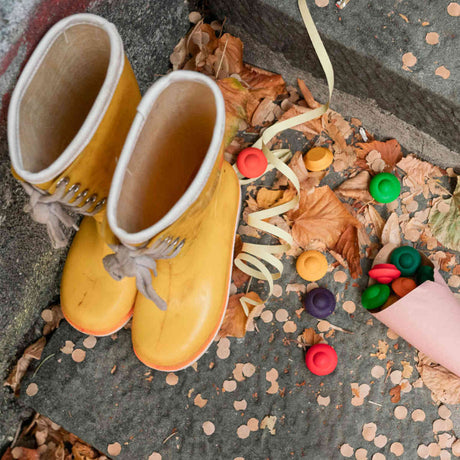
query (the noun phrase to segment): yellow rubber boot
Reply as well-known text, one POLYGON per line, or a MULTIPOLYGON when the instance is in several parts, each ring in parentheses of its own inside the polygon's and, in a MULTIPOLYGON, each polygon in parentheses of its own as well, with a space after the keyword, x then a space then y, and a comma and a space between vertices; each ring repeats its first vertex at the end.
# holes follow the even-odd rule
POLYGON ((223 98, 216 84, 203 74, 186 71, 176 71, 161 79, 149 89, 140 104, 115 172, 108 200, 107 215, 110 228, 121 243, 114 248, 115 253, 104 258, 104 265, 115 278, 135 276, 139 292, 136 299, 132 329, 133 347, 138 358, 149 367, 164 371, 175 371, 191 365, 209 346, 218 332, 226 310, 230 281, 235 231, 239 215, 240 193, 239 183, 233 168, 223 160, 222 142, 225 123, 225 111, 223 98))
POLYGON ((85 215, 93 215, 103 212, 116 163, 135 114, 140 95, 137 83, 130 65, 124 54, 122 41, 114 25, 102 18, 91 14, 77 14, 61 20, 48 31, 35 50, 24 69, 13 92, 8 114, 8 140, 13 172, 30 196, 30 202, 25 209, 35 221, 45 224, 54 248, 66 246, 67 240, 63 227, 76 227, 75 221, 68 212, 85 215))

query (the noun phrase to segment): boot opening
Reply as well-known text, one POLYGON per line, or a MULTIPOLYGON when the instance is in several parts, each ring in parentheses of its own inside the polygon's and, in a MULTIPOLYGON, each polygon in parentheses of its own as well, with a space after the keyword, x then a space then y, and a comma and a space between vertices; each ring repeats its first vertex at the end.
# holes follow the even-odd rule
POLYGON ((191 81, 179 81, 171 84, 159 95, 149 113, 135 146, 126 171, 117 207, 117 221, 120 228, 129 233, 136 233, 152 226, 165 216, 188 189, 198 172, 208 151, 212 138, 216 122, 216 101, 211 88, 199 82, 191 81))
POLYGON ((27 87, 19 106, 19 134, 22 162, 24 170, 34 173, 39 172, 48 167, 59 157, 77 134, 91 109, 100 91, 106 77, 111 55, 111 45, 108 33, 100 27, 89 24, 77 24, 66 29, 57 37, 47 52, 27 87))

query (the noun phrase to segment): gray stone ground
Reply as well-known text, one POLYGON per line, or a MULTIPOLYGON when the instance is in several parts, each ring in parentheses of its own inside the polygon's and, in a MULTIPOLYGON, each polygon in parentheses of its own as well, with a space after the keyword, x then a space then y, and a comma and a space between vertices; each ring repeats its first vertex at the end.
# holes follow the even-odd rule
MULTIPOLYGON (((361 354, 359 347, 370 349, 385 333, 385 328, 377 324, 372 327, 364 325, 365 312, 357 311, 354 322, 340 309, 330 321, 354 331, 354 347, 350 347, 350 336, 337 333, 333 343, 338 351, 341 363, 350 363, 348 373, 340 369, 320 387, 319 380, 307 373, 302 363, 302 352, 293 345, 281 345, 284 334, 279 323, 260 323, 260 334, 249 334, 245 340, 232 340, 232 355, 226 360, 216 360, 214 345, 198 364, 198 373, 189 370, 179 374, 179 383, 173 387, 165 384, 164 375, 152 372, 153 380, 148 383, 147 369, 137 362, 130 351, 129 331, 121 331, 115 341, 109 338, 99 340, 94 350, 88 350, 86 360, 78 365, 58 351, 66 340, 73 340, 80 348, 83 337, 65 325, 55 333, 45 351, 44 358, 54 354, 40 369, 34 379, 39 385, 39 393, 31 400, 25 396, 19 404, 8 390, 3 390, 0 406, 0 451, 32 405, 104 451, 111 442, 120 441, 124 458, 143 458, 154 451, 161 452, 164 458, 194 458, 199 454, 205 458, 262 457, 283 458, 291 447, 295 459, 305 452, 319 451, 315 458, 336 458, 335 448, 349 438, 355 440, 359 431, 355 419, 362 422, 377 421, 383 432, 395 441, 398 430, 407 441, 410 460, 417 441, 428 443, 433 439, 429 423, 436 417, 427 389, 412 391, 403 402, 427 411, 427 423, 417 425, 394 421, 388 399, 388 385, 380 381, 373 385, 370 398, 384 407, 369 404, 350 410, 350 382, 370 383, 369 359, 354 360, 361 354), (251 417, 260 419, 269 414, 277 415, 277 435, 257 431, 244 441, 236 437, 236 428, 251 417), (258 366, 255 376, 240 383, 234 394, 216 392, 229 377, 236 363, 250 361, 258 366), (288 399, 266 395, 265 371, 273 367, 279 369, 279 386, 292 394, 288 399), (213 420, 217 432, 211 437, 204 436, 200 424, 206 420, 213 420), (315 395, 320 388, 322 395, 331 395, 331 406, 318 408, 315 395), (247 398, 248 410, 237 416, 232 400, 247 398), (210 400, 202 410, 192 404, 196 392, 210 400), (178 428, 178 437, 161 444, 174 428, 178 428), (143 408, 133 409, 133 401, 143 401, 143 408), (333 409, 344 404, 343 413, 333 409), (216 362, 213 370, 208 369, 209 362, 216 362), (267 341, 273 332, 274 338, 270 346, 267 341), (109 374, 115 363, 118 370, 109 374)), ((448 81, 432 76, 433 69, 415 67, 413 72, 398 71, 401 53, 411 50, 422 62, 424 46, 420 29, 400 29, 396 13, 392 18, 392 39, 401 39, 406 45, 380 51, 368 48, 362 35, 369 37, 381 20, 384 8, 376 10, 370 3, 366 28, 358 15, 367 11, 362 0, 354 0, 339 16, 332 4, 326 9, 311 8, 319 27, 341 24, 326 44, 334 59, 340 88, 355 94, 335 91, 333 107, 344 114, 360 117, 368 129, 381 137, 396 137, 410 151, 443 166, 457 166, 459 155, 433 138, 452 146, 452 121, 443 122, 447 134, 437 128, 439 120, 427 122, 422 127, 428 134, 413 128, 404 103, 399 107, 394 96, 389 107, 367 89, 372 83, 372 65, 360 76, 350 76, 340 62, 343 57, 333 40, 360 40, 361 54, 370 53, 383 62, 382 75, 390 75, 393 88, 420 85, 434 97, 420 113, 428 113, 449 95, 452 102, 458 103, 458 93, 449 92, 458 82, 458 53, 449 57, 451 76, 448 81), (393 114, 382 110, 382 106, 407 119, 403 122, 393 114), (340 75, 348 75, 348 83, 340 79, 340 75)), ((60 274, 66 251, 51 251, 44 230, 21 212, 26 196, 10 175, 4 121, 2 117, 0 125, 0 303, 2 310, 0 321, 0 378, 4 377, 25 346, 39 336, 43 323, 39 317, 42 309, 58 300, 60 274)), ((150 3, 101 1, 90 4, 89 10, 107 18, 118 26, 143 92, 160 75, 168 70, 168 57, 175 44, 188 28, 188 5, 181 1, 158 0, 150 3)), ((20 39, 21 45, 7 67, 0 65, 0 89, 4 114, 10 92, 33 42, 71 7, 74 13, 86 9, 84 0, 58 3, 23 0, 2 2, 0 6, 0 56, 20 39), (49 6, 45 24, 28 22, 43 3, 49 6), (31 29, 35 33, 25 41, 21 40, 31 29)), ((228 4, 220 3, 218 16, 229 15, 229 28, 245 41, 247 61, 283 73, 289 81, 301 74, 316 95, 324 100, 324 90, 317 64, 295 57, 308 48, 308 39, 298 37, 295 45, 279 47, 276 41, 263 36, 250 14, 241 22, 229 14, 228 4), (262 45, 256 40, 268 38, 262 45)), ((408 16, 412 24, 426 16, 447 43, 459 41, 453 26, 458 18, 445 17, 446 2, 430 9, 425 16, 414 2, 398 3, 398 11, 408 16)), ((275 300, 267 306, 273 311, 281 305, 292 313, 300 305, 296 294, 292 293, 281 300, 275 300)), ((400 339, 397 360, 415 353, 400 339)), ((291 30, 294 10, 286 9, 286 2, 278 2, 282 15, 291 13, 291 19, 283 24, 291 30)), ((351 69, 362 68, 362 57, 352 53, 351 69)), ((297 322, 299 330, 314 323, 304 315, 297 322)), ((295 273, 287 269, 283 284, 294 281, 295 273)), ((271 27, 265 16, 260 17, 267 30, 271 27)), ((446 52, 437 47, 426 53, 446 52)), ((219 1, 210 3, 216 9, 219 1)), ((379 46, 386 44, 383 36, 379 46)))

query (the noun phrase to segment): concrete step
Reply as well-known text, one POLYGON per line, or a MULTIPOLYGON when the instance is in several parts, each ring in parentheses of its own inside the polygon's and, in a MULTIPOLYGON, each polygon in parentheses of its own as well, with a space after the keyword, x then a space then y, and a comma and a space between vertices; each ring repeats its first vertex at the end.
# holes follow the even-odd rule
MULTIPOLYGON (((460 136, 458 127, 460 123, 460 17, 451 15, 458 11, 458 3, 445 0, 434 2, 425 2, 417 0, 381 0, 377 2, 366 0, 351 0, 343 10, 337 9, 333 0, 319 1, 308 0, 309 7, 333 64, 337 89, 362 99, 375 100, 378 106, 433 137, 452 150, 459 151, 460 136), (417 62, 412 65, 403 68, 403 56, 411 52, 417 62), (440 43, 432 45, 427 43, 427 33, 436 34, 428 38, 440 43), (320 8, 317 4, 327 5, 320 8), (446 79, 436 73, 441 73, 446 79)), ((297 0, 214 0, 210 2, 200 0, 195 2, 197 6, 205 7, 209 13, 221 19, 226 18, 226 29, 244 40, 249 61, 253 60, 254 55, 261 56, 259 45, 283 56, 292 66, 311 73, 314 77, 323 79, 323 72, 317 59, 298 11, 297 0), (248 46, 247 35, 253 39, 255 46, 248 46)), ((410 56, 405 56, 409 61, 414 59, 410 56)))

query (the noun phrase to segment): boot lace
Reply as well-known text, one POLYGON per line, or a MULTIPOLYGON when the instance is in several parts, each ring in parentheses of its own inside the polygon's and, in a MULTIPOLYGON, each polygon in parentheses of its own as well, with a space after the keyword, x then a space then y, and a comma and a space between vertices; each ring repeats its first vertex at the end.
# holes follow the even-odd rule
POLYGON ((67 189, 70 179, 66 177, 59 180, 54 193, 50 194, 26 182, 20 182, 26 192, 29 196, 29 202, 24 206, 24 211, 30 214, 34 221, 46 225, 48 234, 52 244, 55 249, 61 248, 66 246, 68 242, 68 238, 62 228, 73 228, 78 231, 77 221, 77 217, 71 214, 89 215, 93 215, 100 211, 106 200, 105 198, 97 202, 97 193, 87 197, 89 192, 87 189, 80 193, 79 192, 81 185, 77 183, 72 185, 67 189))
POLYGON ((152 271, 157 277, 156 261, 160 259, 171 259, 178 255, 185 243, 185 239, 174 238, 169 235, 158 240, 150 247, 136 248, 128 247, 122 244, 118 245, 108 245, 115 253, 104 257, 103 262, 105 268, 112 278, 119 281, 125 277, 135 277, 137 290, 148 299, 154 302, 157 307, 164 312, 167 308, 167 304, 156 292, 152 285, 152 271))

